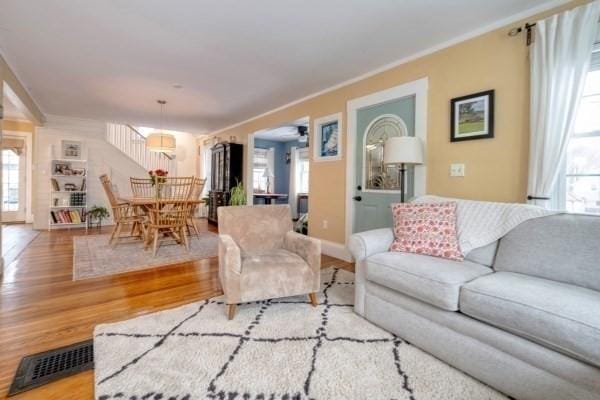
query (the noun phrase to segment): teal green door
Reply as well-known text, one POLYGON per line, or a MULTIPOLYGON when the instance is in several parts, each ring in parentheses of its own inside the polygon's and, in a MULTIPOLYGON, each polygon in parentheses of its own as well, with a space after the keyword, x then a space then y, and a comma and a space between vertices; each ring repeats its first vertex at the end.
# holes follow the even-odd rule
MULTIPOLYGON (((360 232, 368 230, 392 226, 392 221, 390 204, 400 202, 400 190, 399 169, 395 167, 388 167, 383 164, 383 152, 385 140, 393 136, 415 136, 415 96, 410 96, 357 110, 355 154, 355 184, 353 201, 354 205, 354 221, 353 232, 360 232)), ((414 195, 414 170, 411 166, 407 171, 405 181, 406 192, 404 197, 408 200, 414 195)))

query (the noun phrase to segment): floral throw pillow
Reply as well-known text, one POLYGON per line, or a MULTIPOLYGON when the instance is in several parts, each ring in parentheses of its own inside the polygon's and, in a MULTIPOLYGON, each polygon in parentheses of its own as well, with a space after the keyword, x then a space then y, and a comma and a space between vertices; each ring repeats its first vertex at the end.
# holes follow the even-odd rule
POLYGON ((442 202, 440 203, 400 203, 392 205, 394 224, 394 241, 390 247, 390 251, 408 252, 462 261, 464 258, 459 247, 456 225, 457 216, 456 211, 456 202, 442 202))

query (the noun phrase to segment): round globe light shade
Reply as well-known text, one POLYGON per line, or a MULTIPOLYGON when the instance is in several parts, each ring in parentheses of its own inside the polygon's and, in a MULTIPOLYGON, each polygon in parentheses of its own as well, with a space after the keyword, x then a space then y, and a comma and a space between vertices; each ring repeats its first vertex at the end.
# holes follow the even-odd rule
POLYGON ((384 143, 384 164, 410 164, 415 165, 424 163, 423 145, 421 140, 417 137, 407 136, 391 137, 384 143))
POLYGON ((156 132, 151 134, 147 136, 146 141, 146 145, 149 151, 158 152, 170 153, 175 152, 176 146, 176 140, 173 135, 160 132, 156 132))

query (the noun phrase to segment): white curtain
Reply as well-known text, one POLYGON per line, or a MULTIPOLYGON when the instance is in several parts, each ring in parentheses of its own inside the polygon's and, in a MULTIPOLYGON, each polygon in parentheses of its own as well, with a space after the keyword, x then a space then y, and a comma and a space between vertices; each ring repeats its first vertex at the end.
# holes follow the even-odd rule
POLYGON ((528 196, 530 203, 549 207, 551 194, 559 173, 559 168, 565 156, 569 137, 573 129, 591 57, 600 15, 600 1, 594 2, 547 18, 536 23, 535 40, 530 50, 531 66, 530 154, 529 167, 528 196))
POLYGON ((297 209, 297 177, 298 151, 297 147, 291 147, 290 171, 289 184, 289 192, 288 197, 292 215, 294 219, 298 218, 297 209))

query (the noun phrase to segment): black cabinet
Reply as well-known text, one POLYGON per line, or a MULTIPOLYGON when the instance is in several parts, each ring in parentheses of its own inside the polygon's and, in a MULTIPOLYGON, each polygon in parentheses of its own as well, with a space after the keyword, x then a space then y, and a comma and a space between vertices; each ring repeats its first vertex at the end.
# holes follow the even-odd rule
POLYGON ((211 171, 211 190, 209 193, 209 213, 208 218, 211 223, 217 223, 217 207, 228 205, 229 200, 230 190, 239 182, 243 182, 243 145, 232 143, 219 143, 212 148, 211 171))

